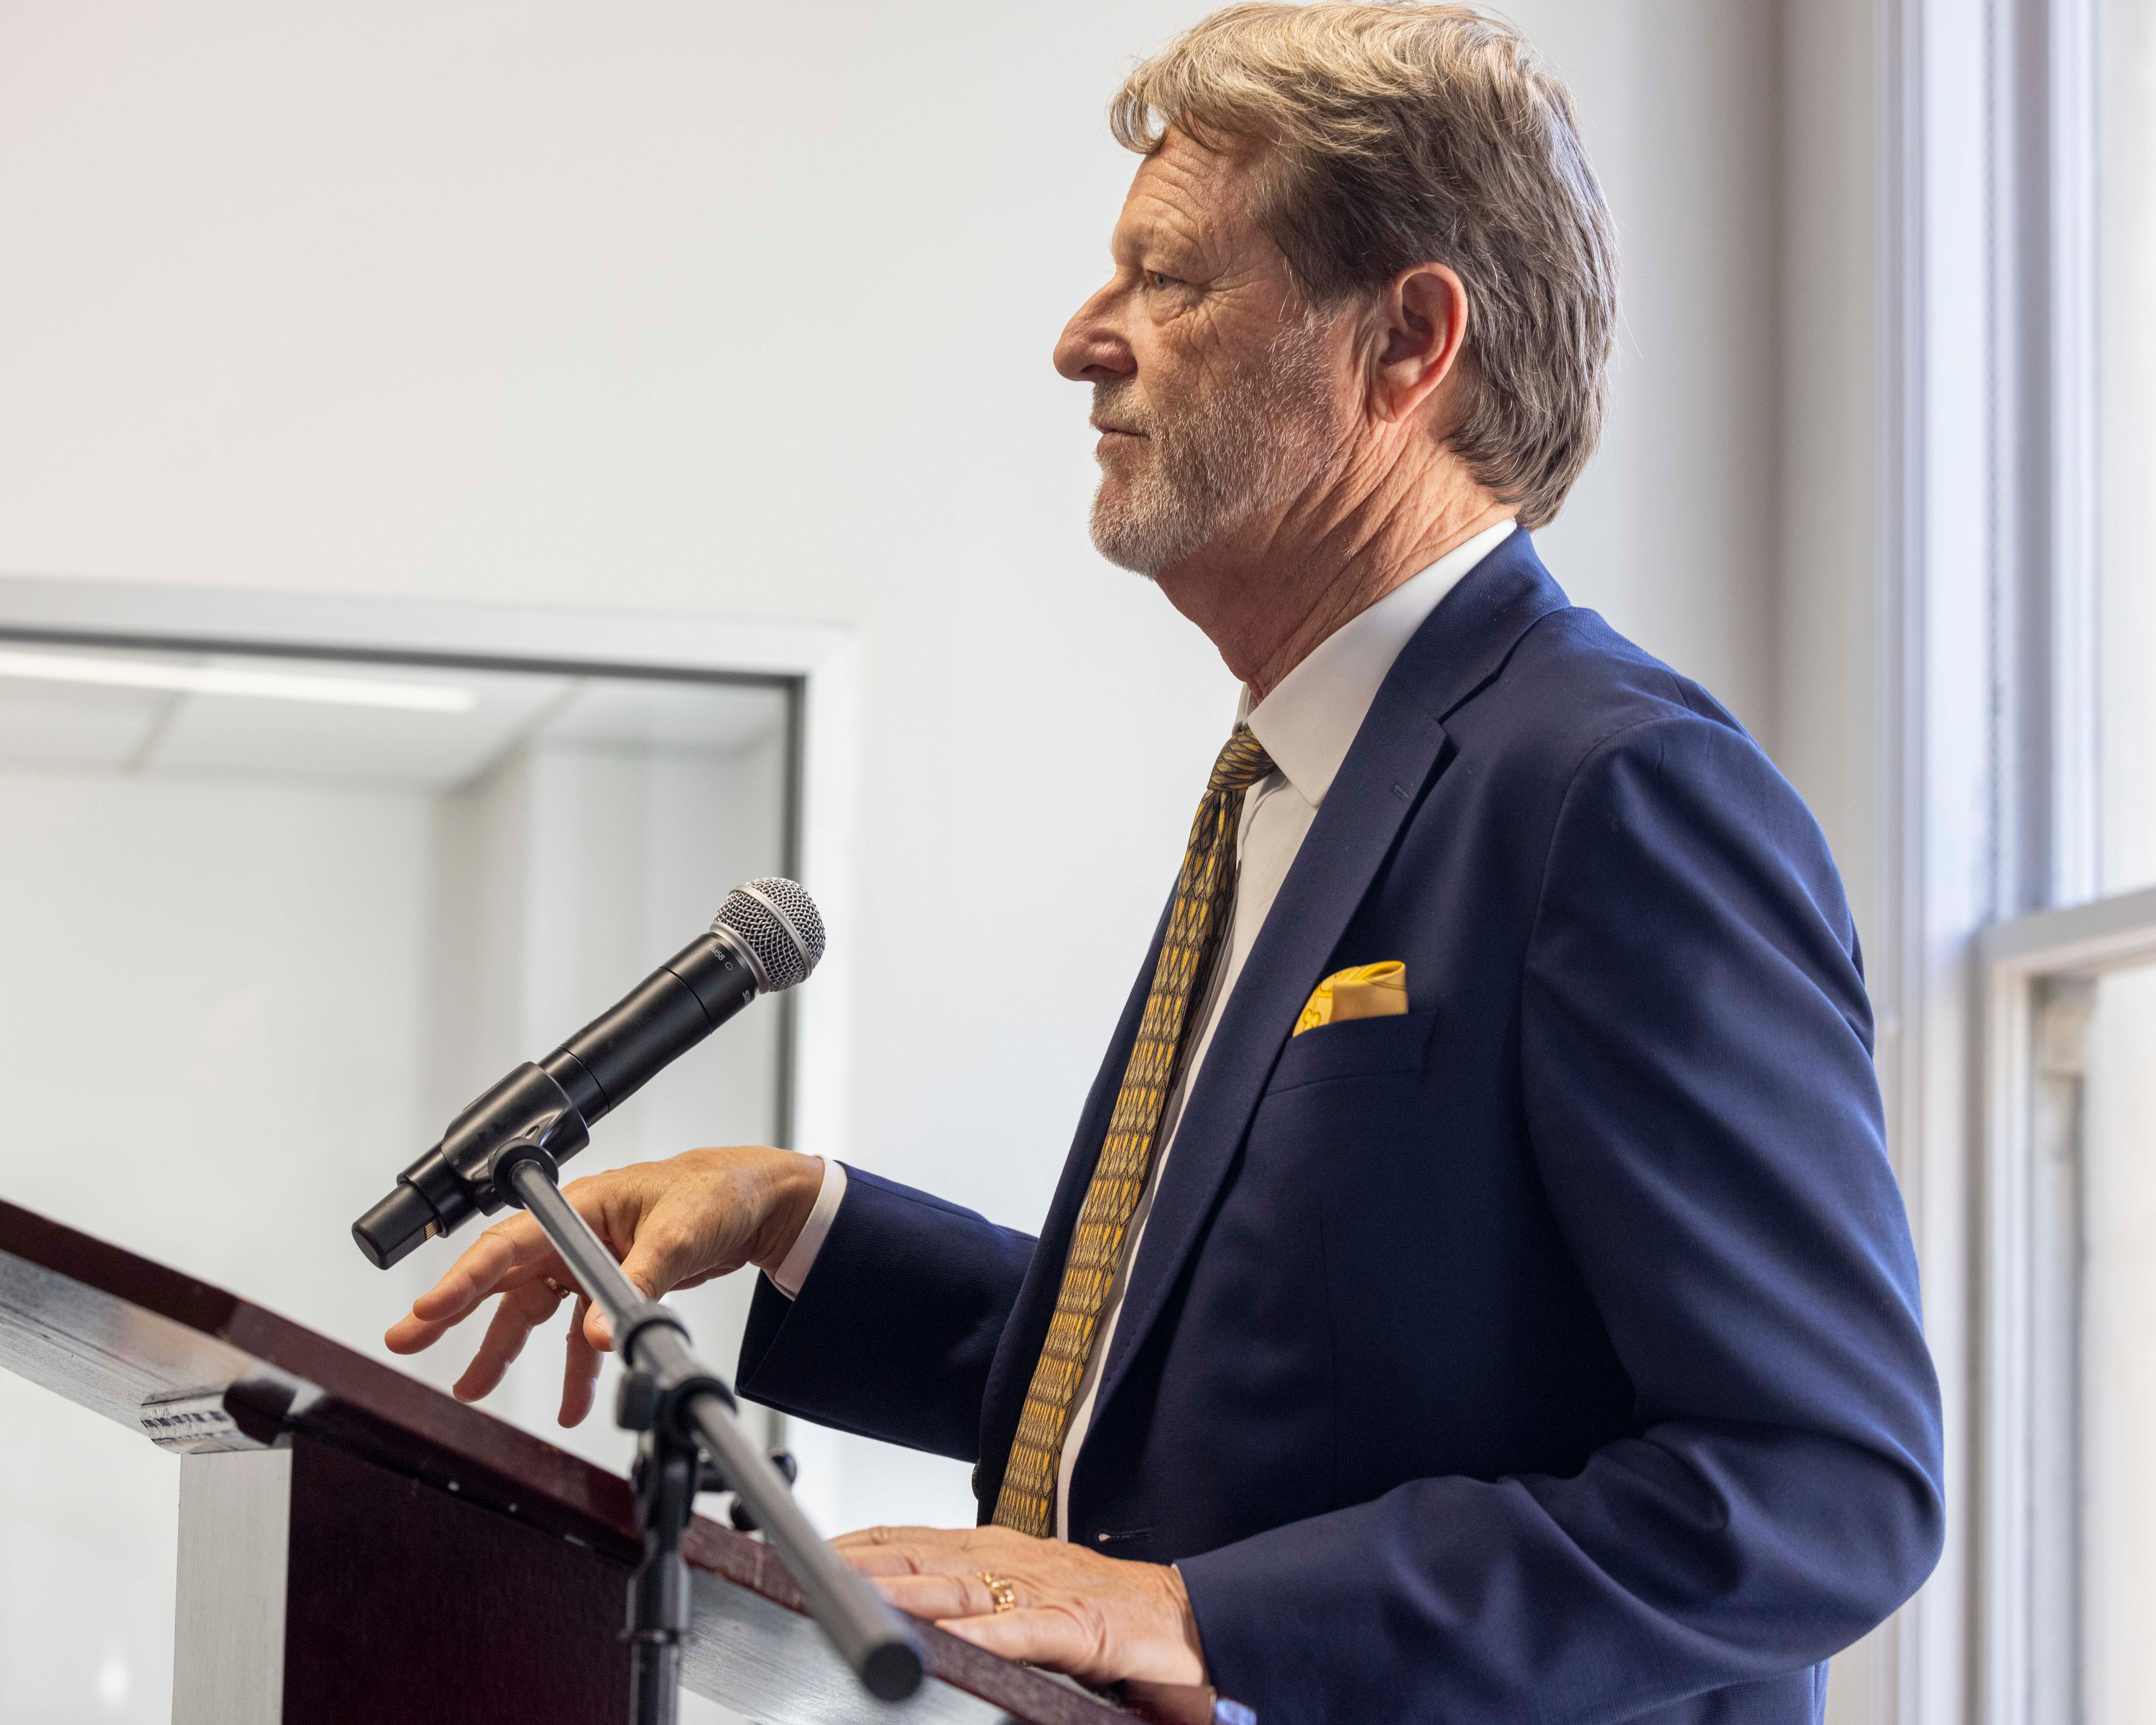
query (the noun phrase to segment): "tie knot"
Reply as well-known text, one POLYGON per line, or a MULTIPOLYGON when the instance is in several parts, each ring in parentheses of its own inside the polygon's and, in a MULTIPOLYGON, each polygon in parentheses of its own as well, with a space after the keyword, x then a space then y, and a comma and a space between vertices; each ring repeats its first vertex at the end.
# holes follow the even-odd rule
POLYGON ((1239 725, 1218 757, 1209 783, 1208 793, 1241 792, 1273 771, 1275 764, 1248 725, 1239 725))

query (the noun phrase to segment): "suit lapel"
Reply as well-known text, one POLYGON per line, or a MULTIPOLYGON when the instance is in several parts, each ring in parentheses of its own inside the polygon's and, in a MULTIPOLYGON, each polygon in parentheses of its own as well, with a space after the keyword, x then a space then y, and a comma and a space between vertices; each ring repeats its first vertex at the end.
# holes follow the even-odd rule
MULTIPOLYGON (((1096 1399, 1096 1420, 1106 1410, 1203 1230, 1276 1061, 1304 1004, 1427 785, 1440 769, 1446 741, 1443 718, 1491 678, 1532 623, 1568 603, 1521 531, 1514 534, 1447 595, 1409 644, 1382 685, 1302 845, 1228 1001, 1181 1118, 1139 1249, 1096 1399)), ((1081 1201, 1092 1158, 1075 1158, 1086 1169, 1072 1194, 1059 1191, 1056 1218, 1068 1239, 1064 1200, 1081 1201)))

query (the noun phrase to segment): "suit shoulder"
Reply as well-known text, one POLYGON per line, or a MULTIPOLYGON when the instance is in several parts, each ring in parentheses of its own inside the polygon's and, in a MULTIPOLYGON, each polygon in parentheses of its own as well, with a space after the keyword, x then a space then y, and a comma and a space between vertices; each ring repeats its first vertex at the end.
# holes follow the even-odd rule
POLYGON ((1800 794, 1737 719, 1701 686, 1627 640, 1593 611, 1570 608, 1549 614, 1524 637, 1502 674, 1446 723, 1462 721, 1463 752, 1477 744, 1494 785, 1505 785, 1542 817, 1544 843, 1554 843, 1565 808, 1600 865, 1613 831, 1622 827, 1674 844, 1680 831, 1743 864, 1748 877, 1786 876, 1835 930, 1853 938, 1845 899, 1825 838, 1800 794))
POLYGON ((1567 778, 1596 752, 1645 726, 1638 742, 1671 728, 1706 740, 1706 732, 1720 733, 1714 740, 1765 757, 1738 720, 1706 690, 1616 632, 1598 613, 1569 606, 1548 614, 1526 630, 1497 675, 1443 721, 1463 748, 1489 749, 1567 778))
POLYGON ((1748 827, 1810 870, 1832 871, 1825 841, 1799 793, 1737 719, 1705 690, 1622 636, 1592 610, 1568 607, 1549 612, 1525 631, 1498 673, 1441 721, 1460 752, 1450 771, 1481 787, 1491 817, 1520 842, 1522 856, 1546 854, 1565 805, 1604 804, 1620 784, 1650 776, 1703 828, 1735 824, 1748 827))

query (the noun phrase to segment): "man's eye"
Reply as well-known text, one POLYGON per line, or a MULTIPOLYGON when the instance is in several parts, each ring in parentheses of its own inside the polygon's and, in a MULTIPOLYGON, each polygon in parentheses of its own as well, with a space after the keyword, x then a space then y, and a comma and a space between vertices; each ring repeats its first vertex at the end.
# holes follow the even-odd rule
POLYGON ((1179 285, 1178 280, 1158 270, 1148 271, 1148 284, 1157 290, 1163 290, 1172 286, 1179 285))

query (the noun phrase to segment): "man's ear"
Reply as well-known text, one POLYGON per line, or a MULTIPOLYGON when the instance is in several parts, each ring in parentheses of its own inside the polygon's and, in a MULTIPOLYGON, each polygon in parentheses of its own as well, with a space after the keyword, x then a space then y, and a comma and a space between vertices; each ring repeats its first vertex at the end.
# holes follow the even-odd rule
POLYGON ((1394 278, 1380 295, 1375 311, 1370 382, 1370 409, 1382 422, 1399 423, 1413 417, 1455 371, 1464 344, 1471 312, 1466 287, 1454 270, 1440 263, 1415 264, 1394 278))

